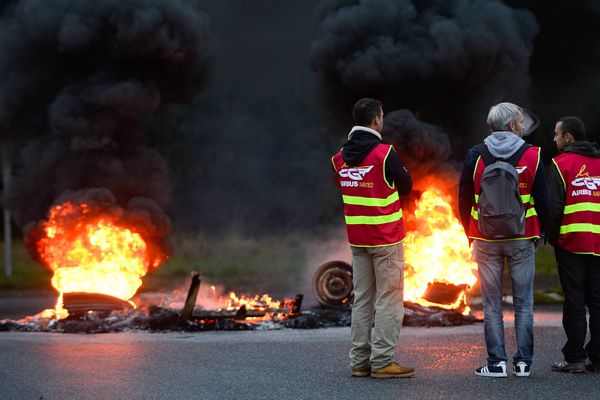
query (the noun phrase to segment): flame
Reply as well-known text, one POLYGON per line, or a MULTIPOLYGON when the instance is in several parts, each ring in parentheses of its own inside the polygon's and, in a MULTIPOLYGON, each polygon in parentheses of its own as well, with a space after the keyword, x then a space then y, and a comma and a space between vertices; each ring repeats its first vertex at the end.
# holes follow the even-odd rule
POLYGON ((458 309, 465 305, 464 314, 468 314, 470 310, 466 305, 466 291, 461 293, 453 304, 444 304, 432 303, 423 298, 427 287, 428 283, 441 282, 457 285, 464 284, 468 285, 467 289, 477 282, 476 272, 477 268, 476 263, 471 260, 471 254, 468 241, 464 233, 463 227, 453 213, 449 197, 444 194, 441 189, 434 187, 422 193, 414 212, 414 223, 415 229, 407 234, 405 241, 405 257, 406 267, 405 272, 404 299, 426 306, 433 305, 448 309, 458 309))
POLYGON ((239 296, 234 292, 229 292, 228 296, 225 301, 226 301, 225 309, 230 310, 238 309, 242 306, 246 306, 247 309, 253 309, 263 311, 270 309, 277 309, 282 308, 283 302, 274 300, 267 294, 263 294, 262 296, 256 295, 252 297, 248 297, 243 295, 239 296))
POLYGON ((39 235, 35 244, 37 255, 44 265, 53 270, 52 285, 60 293, 54 313, 59 318, 64 318, 66 311, 62 306, 62 293, 78 292, 99 293, 127 300, 133 296, 142 284, 141 278, 146 275, 150 267, 157 267, 166 257, 150 257, 150 250, 140 233, 135 232, 135 228, 118 225, 119 215, 114 213, 103 213, 91 209, 86 203, 78 204, 67 201, 52 208, 48 215, 48 219, 39 226, 39 235))
POLYGON ((243 306, 249 311, 254 311, 258 312, 258 316, 250 316, 245 318, 251 322, 257 322, 274 319, 275 320, 284 318, 290 314, 292 310, 294 299, 289 298, 279 301, 273 299, 270 295, 266 294, 250 296, 236 294, 235 292, 231 291, 225 296, 219 296, 215 286, 211 286, 211 306, 217 311, 237 311, 243 306))

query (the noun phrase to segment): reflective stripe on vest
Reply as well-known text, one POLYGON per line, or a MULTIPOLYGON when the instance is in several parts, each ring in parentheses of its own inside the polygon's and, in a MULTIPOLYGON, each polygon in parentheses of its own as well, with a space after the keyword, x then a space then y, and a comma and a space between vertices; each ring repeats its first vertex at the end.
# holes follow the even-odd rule
POLYGON ((374 198, 357 196, 343 195, 342 196, 344 204, 361 205, 366 206, 370 206, 385 207, 399 200, 399 196, 397 191, 392 194, 386 198, 374 198))
POLYGON ((332 157, 332 162, 340 184, 344 206, 344 213, 349 242, 352 246, 369 247, 385 246, 401 242, 405 235, 398 191, 393 184, 389 185, 385 179, 385 160, 392 150, 392 145, 379 144, 358 166, 349 166, 344 162, 340 151, 332 157))
POLYGON ((557 243, 563 249, 570 252, 582 254, 589 254, 600 256, 600 158, 589 157, 574 153, 564 153, 552 159, 562 180, 565 191, 565 203, 557 243))
POLYGON ((362 224, 371 225, 375 225, 388 223, 398 221, 402 218, 402 210, 388 215, 376 216, 345 216, 345 220, 347 224, 352 225, 362 224))
POLYGON ((530 239, 540 237, 540 228, 537 213, 534 207, 535 202, 531 192, 533 184, 540 160, 540 147, 529 147, 523 154, 521 158, 517 163, 517 168, 522 170, 519 174, 519 189, 522 201, 525 208, 525 234, 515 238, 497 240, 485 238, 478 228, 478 210, 480 186, 485 165, 480 155, 477 159, 473 173, 474 185, 474 195, 469 224, 469 237, 473 239, 487 241, 500 241, 530 239))

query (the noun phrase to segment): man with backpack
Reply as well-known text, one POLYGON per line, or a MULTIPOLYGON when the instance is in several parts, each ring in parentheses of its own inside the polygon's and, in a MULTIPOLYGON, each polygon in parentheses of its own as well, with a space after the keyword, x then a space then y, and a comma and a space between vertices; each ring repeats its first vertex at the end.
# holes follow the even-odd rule
POLYGON ((534 253, 536 243, 543 234, 548 214, 548 198, 543 165, 540 161, 540 148, 528 145, 521 137, 524 127, 524 116, 521 108, 514 104, 504 102, 491 107, 486 120, 492 133, 480 144, 469 150, 464 163, 459 188, 459 208, 461 221, 469 240, 473 245, 473 253, 478 266, 484 315, 484 334, 488 356, 486 365, 476 369, 475 375, 487 377, 507 377, 507 372, 502 305, 502 281, 505 261, 508 266, 511 279, 514 305, 517 350, 513 357, 513 374, 519 377, 529 377, 533 354, 533 282, 535 266, 534 253))
POLYGON ((573 116, 560 118, 556 124, 554 140, 561 154, 554 158, 549 173, 549 186, 551 202, 548 229, 548 241, 553 245, 558 266, 558 273, 564 294, 563 315, 562 323, 568 340, 562 349, 564 360, 553 364, 551 369, 556 372, 582 373, 587 370, 600 373, 600 145, 586 140, 585 126, 582 120, 573 116), (586 305, 590 315, 589 319, 590 341, 584 345, 588 328, 586 318, 586 305))

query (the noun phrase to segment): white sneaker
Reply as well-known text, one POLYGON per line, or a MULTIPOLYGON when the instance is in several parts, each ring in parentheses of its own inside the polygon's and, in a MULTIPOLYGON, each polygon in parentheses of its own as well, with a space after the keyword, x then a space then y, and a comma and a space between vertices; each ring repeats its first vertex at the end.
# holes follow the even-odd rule
POLYGON ((530 376, 530 369, 529 365, 525 362, 524 361, 520 361, 515 365, 513 365, 513 375, 517 376, 518 377, 526 377, 530 376))
POLYGON ((478 376, 488 377, 501 378, 507 377, 506 363, 505 361, 501 361, 496 364, 488 365, 475 369, 475 374, 478 376))

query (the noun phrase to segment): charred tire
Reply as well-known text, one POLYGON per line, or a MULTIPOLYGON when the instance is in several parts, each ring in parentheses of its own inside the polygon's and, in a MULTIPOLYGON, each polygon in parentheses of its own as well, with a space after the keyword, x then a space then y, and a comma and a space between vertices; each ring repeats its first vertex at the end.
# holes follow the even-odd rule
POLYGON ((353 298, 352 267, 348 263, 341 261, 331 261, 324 264, 318 268, 313 277, 313 292, 317 300, 322 306, 334 308, 340 308, 348 306, 351 302, 353 298))

